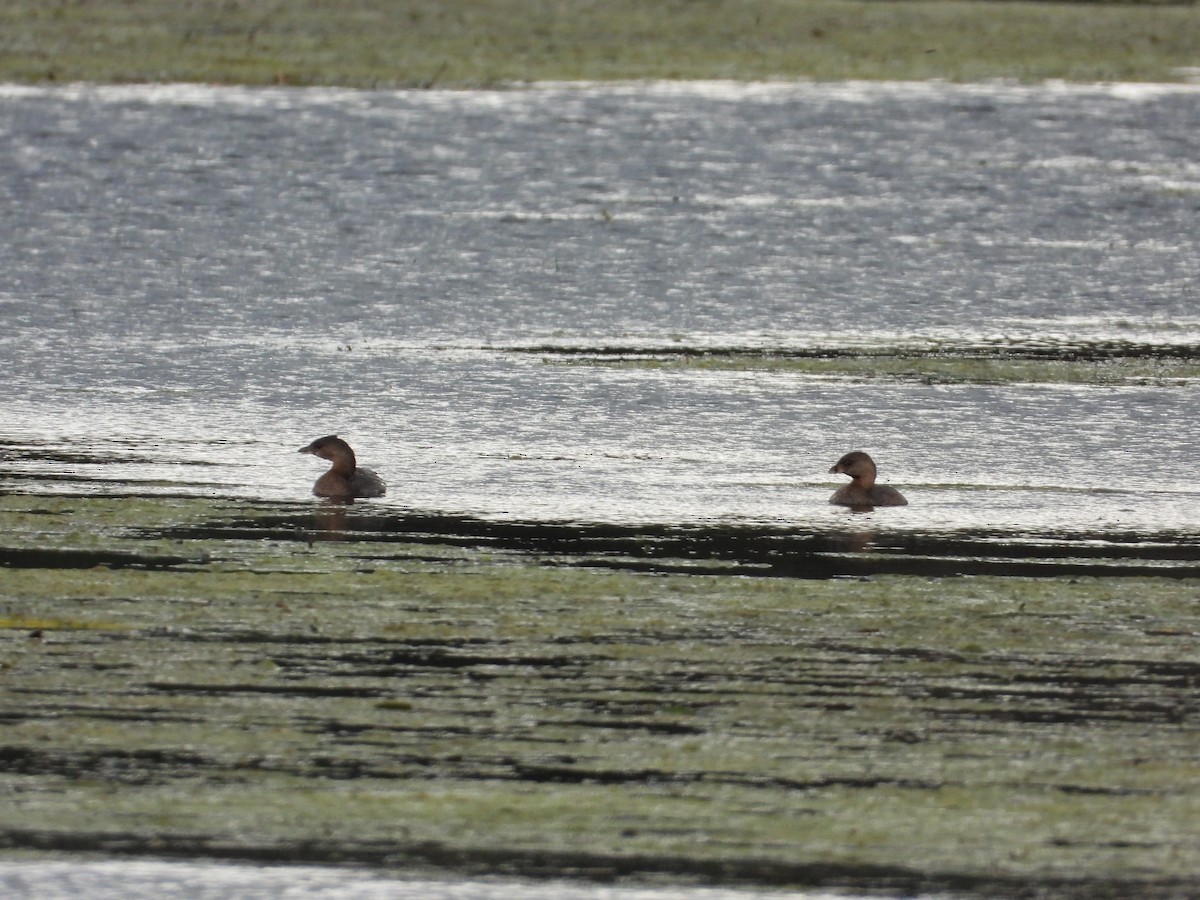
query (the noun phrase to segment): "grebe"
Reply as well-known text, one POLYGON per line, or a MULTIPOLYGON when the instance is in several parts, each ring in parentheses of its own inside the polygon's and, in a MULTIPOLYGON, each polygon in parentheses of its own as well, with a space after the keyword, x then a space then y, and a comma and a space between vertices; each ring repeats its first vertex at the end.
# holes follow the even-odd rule
POLYGON ((300 449, 300 453, 313 455, 328 460, 332 463, 331 468, 316 481, 313 488, 314 496, 343 499, 379 497, 385 494, 386 486, 376 473, 369 469, 357 466, 354 452, 350 446, 336 435, 331 435, 315 440, 307 446, 300 449))
POLYGON ((867 453, 860 451, 853 451, 842 456, 829 472, 849 475, 852 479, 850 483, 838 489, 830 498, 829 503, 854 507, 897 506, 907 505, 907 499, 897 490, 889 486, 876 484, 877 469, 873 460, 867 453))

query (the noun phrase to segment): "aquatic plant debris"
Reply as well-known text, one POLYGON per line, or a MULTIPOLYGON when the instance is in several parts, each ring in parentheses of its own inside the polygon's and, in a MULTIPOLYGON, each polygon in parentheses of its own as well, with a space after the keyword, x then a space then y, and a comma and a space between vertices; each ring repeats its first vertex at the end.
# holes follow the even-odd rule
POLYGON ((862 381, 914 381, 927 384, 991 384, 1186 385, 1200 380, 1200 346, 1190 343, 1171 345, 1112 340, 1094 341, 1028 341, 995 339, 988 341, 915 341, 905 346, 885 341, 876 346, 743 346, 665 345, 590 346, 566 343, 507 348, 508 352, 538 355, 554 361, 575 364, 724 371, 769 371, 816 378, 862 381))
MULTIPOLYGON (((1200 883, 1200 642, 1196 576, 881 575, 822 578, 756 574, 748 553, 722 558, 716 539, 677 533, 661 555, 636 556, 631 533, 563 526, 523 545, 490 539, 482 524, 454 517, 331 506, 161 497, 8 496, 0 500, 5 567, 0 589, 0 666, 6 689, 0 750, 0 847, 15 849, 432 867, 461 872, 783 885, 987 896, 1185 896, 1200 883), (82 545, 113 554, 87 569, 57 563, 82 545), (174 562, 133 566, 110 562, 125 557, 174 562), (652 563, 643 570, 611 564, 622 557, 652 563)), ((1194 566, 1194 555, 1134 547, 1161 566, 1194 566)), ((844 545, 845 557, 888 556, 844 545)), ((793 549, 824 552, 813 535, 793 549)), ((965 555, 965 536, 947 556, 965 555)))

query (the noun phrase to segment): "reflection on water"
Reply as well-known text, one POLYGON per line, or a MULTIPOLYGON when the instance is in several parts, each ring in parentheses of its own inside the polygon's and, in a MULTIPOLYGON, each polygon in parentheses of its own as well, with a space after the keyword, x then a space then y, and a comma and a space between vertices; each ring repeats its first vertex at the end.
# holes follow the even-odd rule
POLYGON ((566 900, 810 900, 852 900, 852 896, 844 893, 727 890, 706 888, 669 888, 594 886, 568 882, 533 883, 502 879, 457 881, 398 879, 359 870, 297 866, 283 867, 155 861, 37 862, 0 862, 0 893, 7 897, 36 897, 40 900, 73 900, 82 896, 92 900, 158 900, 164 896, 222 900, 275 900, 280 897, 332 900, 566 900))
POLYGON ((0 399, 0 489, 25 491, 186 493, 274 501, 306 500, 312 477, 293 452, 314 433, 341 432, 392 487, 375 506, 394 513, 425 509, 495 521, 792 527, 823 533, 1073 535, 1137 534, 1154 544, 1196 535, 1193 427, 1198 415, 1200 239, 1194 227, 1200 175, 1192 150, 1200 119, 1197 88, 710 84, 539 88, 504 92, 350 92, 171 87, 0 88, 7 156, 0 196, 9 214, 0 253, 6 391, 0 399), (829 506, 828 462, 855 448, 868 451, 912 505, 858 516, 829 506), (1036 361, 995 379, 955 360, 1036 361), (701 355, 712 365, 624 365, 701 355), (788 365, 748 365, 740 355, 766 353, 788 365), (797 367, 796 360, 832 361, 833 370, 797 367))

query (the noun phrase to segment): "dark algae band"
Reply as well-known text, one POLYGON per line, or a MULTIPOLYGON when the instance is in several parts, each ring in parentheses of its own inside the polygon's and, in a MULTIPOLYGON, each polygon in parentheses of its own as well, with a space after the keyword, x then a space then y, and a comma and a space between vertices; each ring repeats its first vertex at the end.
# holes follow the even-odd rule
POLYGON ((530 522, 411 512, 382 514, 332 510, 310 514, 270 516, 169 528, 156 536, 180 540, 269 538, 305 542, 348 539, 389 544, 431 544, 535 554, 541 565, 590 566, 665 574, 711 574, 817 578, 861 577, 895 574, 941 577, 963 575, 1200 577, 1200 535, 1188 533, 1088 532, 1015 535, 1003 530, 955 531, 951 533, 891 532, 875 528, 818 531, 761 524, 625 525, 608 523, 530 522))

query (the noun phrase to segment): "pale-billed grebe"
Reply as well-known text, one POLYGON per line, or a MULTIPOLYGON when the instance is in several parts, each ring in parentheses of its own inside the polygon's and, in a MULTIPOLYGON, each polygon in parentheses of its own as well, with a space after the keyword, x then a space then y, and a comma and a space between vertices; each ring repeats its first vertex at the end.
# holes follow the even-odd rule
POLYGON ((907 499, 897 490, 889 486, 876 484, 876 465, 867 453, 860 451, 853 451, 842 456, 829 472, 849 475, 852 479, 850 483, 838 489, 828 501, 832 504, 856 507, 889 506, 900 506, 907 505, 907 499))
POLYGON ((300 449, 300 453, 313 455, 328 460, 332 463, 331 468, 316 481, 313 488, 314 496, 341 499, 366 498, 383 496, 387 490, 384 482, 370 469, 357 466, 354 452, 350 446, 336 435, 330 435, 318 439, 300 449))

